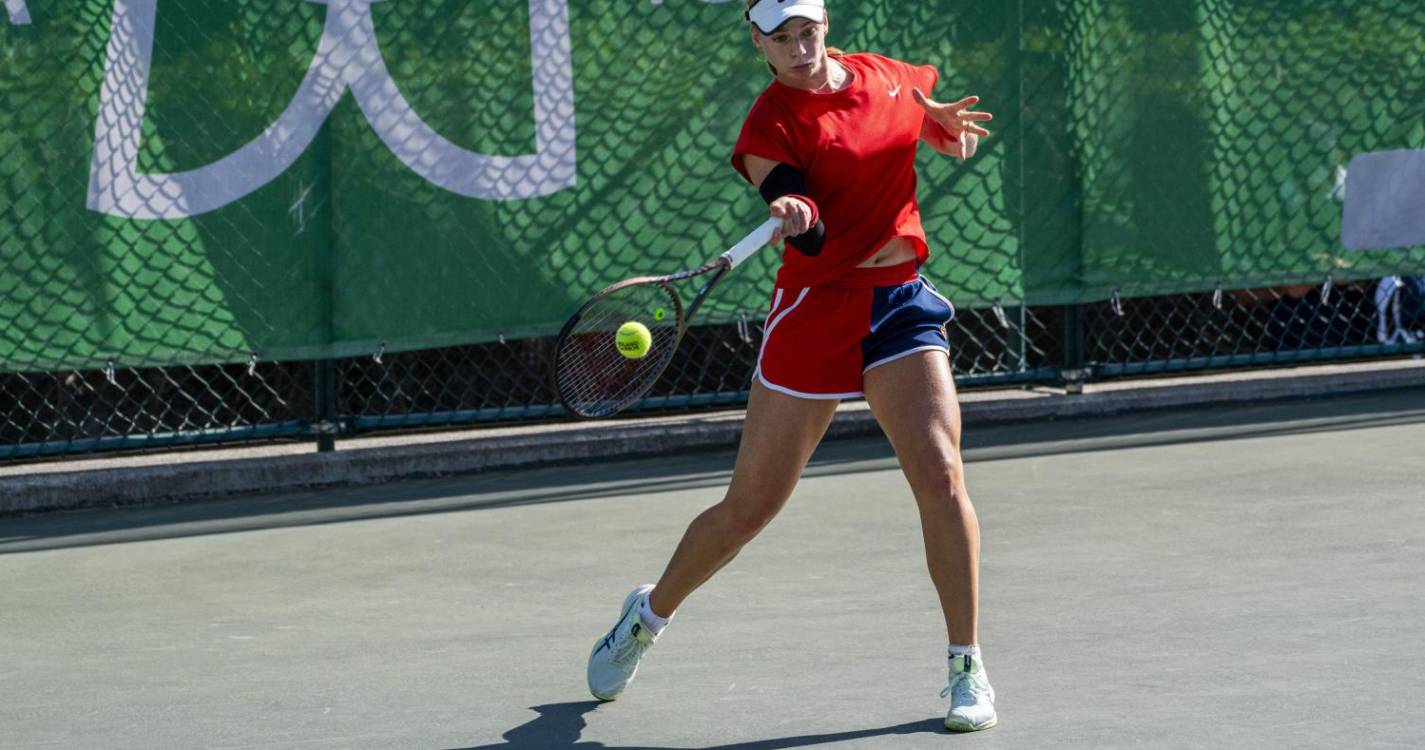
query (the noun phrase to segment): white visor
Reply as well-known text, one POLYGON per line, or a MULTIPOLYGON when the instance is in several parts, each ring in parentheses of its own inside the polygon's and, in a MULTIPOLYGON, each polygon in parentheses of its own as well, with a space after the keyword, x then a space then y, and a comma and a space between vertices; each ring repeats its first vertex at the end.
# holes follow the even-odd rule
POLYGON ((788 21, 797 17, 805 18, 819 23, 825 21, 825 13, 824 0, 759 0, 745 15, 764 35, 771 34, 788 21))

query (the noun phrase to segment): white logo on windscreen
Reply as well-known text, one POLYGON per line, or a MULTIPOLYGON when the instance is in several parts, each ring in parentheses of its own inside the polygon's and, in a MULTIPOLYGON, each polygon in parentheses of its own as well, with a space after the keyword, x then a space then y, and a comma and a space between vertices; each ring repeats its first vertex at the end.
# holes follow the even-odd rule
POLYGON ((5 0, 6 9, 11 23, 15 25, 29 25, 31 21, 26 5, 25 0, 5 0))
MULTIPOLYGON (((348 89, 368 121, 390 151, 419 176, 444 189, 463 196, 491 200, 525 199, 548 195, 573 186, 576 172, 574 100, 567 0, 528 0, 534 101, 536 153, 512 156, 478 154, 443 138, 416 113, 394 83, 379 47, 371 12, 372 0, 306 0, 328 6, 323 33, 306 75, 285 111, 257 138, 212 164, 180 173, 139 173, 137 166, 149 89, 157 0, 115 0, 96 127, 88 197, 89 209, 108 215, 140 219, 178 219, 209 212, 241 199, 280 176, 307 148, 348 89)), ((486 92, 486 97, 499 98, 502 92, 486 92)), ((23 0, 6 0, 14 15, 13 4, 23 0)))

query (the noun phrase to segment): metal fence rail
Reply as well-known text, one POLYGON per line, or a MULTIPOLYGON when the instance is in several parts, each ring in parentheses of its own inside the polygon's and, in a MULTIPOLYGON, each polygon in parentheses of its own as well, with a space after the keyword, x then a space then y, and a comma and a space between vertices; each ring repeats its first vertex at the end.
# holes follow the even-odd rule
MULTIPOLYGON (((386 431, 564 419, 548 380, 553 340, 542 338, 395 353, 380 351, 358 358, 312 362, 251 362, 245 365, 126 369, 0 375, 0 462, 14 462, 69 455, 226 443, 317 440, 328 450, 343 437, 386 431)), ((1127 299, 1077 306, 962 310, 953 325, 954 365, 960 386, 971 388, 1027 383, 1062 385, 1130 376, 1353 359, 1420 355, 1425 348, 1425 301, 1415 280, 1391 280, 1127 299)), ((667 413, 745 404, 761 339, 761 320, 692 328, 670 370, 632 413, 667 413)))

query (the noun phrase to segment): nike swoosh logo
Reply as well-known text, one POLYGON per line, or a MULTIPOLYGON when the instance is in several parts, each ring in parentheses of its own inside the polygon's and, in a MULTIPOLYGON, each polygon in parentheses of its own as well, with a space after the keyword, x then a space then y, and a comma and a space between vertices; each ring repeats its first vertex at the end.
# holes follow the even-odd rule
POLYGON ((902 85, 898 85, 889 91, 889 96, 893 98, 897 97, 901 90, 902 85))

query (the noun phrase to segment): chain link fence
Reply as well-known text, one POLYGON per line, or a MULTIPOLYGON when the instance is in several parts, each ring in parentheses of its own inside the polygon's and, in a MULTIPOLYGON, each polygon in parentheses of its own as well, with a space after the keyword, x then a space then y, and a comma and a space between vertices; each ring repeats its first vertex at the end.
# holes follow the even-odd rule
MULTIPOLYGON (((373 431, 563 418, 547 382, 552 335, 586 295, 631 274, 668 272, 710 259, 766 212, 726 162, 740 122, 769 75, 747 40, 741 2, 597 3, 567 0, 485 3, 251 0, 7 0, 0 43, 0 461, 228 442, 334 439, 373 431)), ((926 272, 961 310, 953 329, 954 366, 963 388, 1419 353, 1425 236, 1410 239, 1414 210, 1362 204, 1352 159, 1425 150, 1425 5, 1402 1, 1054 0, 1032 3, 833 1, 832 44, 939 67, 941 101, 975 92, 996 116, 993 136, 968 163, 923 152, 919 162, 921 212, 934 253, 926 272), (1396 250, 1348 250, 1343 211, 1402 241, 1396 250)), ((776 258, 764 251, 718 288, 663 379, 635 414, 731 406, 746 400, 776 258)))
MULTIPOLYGON (((555 400, 549 376, 554 339, 546 337, 312 362, 256 362, 246 365, 72 371, 0 377, 0 460, 9 462, 100 451, 157 449, 210 444, 335 439, 388 430, 438 428, 567 418, 555 400)), ((952 326, 953 362, 961 388, 1003 387, 1014 384, 1070 385, 1116 377, 1357 359, 1418 356, 1425 352, 1425 277, 1388 278, 1373 282, 1242 290, 1109 301, 1079 306, 962 310, 952 326)), ((665 376, 629 416, 733 407, 745 403, 761 342, 762 320, 692 328, 665 376)))

